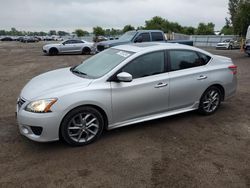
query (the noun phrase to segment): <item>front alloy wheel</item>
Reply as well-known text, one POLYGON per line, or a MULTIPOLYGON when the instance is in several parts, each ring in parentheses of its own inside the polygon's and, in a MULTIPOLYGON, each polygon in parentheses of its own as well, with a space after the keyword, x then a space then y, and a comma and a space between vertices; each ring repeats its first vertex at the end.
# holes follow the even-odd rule
POLYGON ((85 145, 90 143, 97 139, 101 134, 103 129, 104 122, 103 121, 102 115, 95 109, 91 107, 80 107, 68 113, 65 117, 62 123, 61 130, 61 134, 65 141, 68 143, 72 145, 80 146, 81 145, 85 145))
POLYGON ((213 113, 219 108, 221 101, 221 91, 216 87, 210 87, 210 88, 206 90, 202 97, 200 101, 199 112, 203 113, 201 114, 209 115, 213 113))

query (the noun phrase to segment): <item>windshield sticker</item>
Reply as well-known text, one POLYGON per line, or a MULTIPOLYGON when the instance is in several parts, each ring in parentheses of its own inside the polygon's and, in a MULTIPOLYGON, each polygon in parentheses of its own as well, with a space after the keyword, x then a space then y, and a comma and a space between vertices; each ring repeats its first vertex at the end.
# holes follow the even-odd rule
POLYGON ((123 51, 119 51, 118 53, 117 51, 117 55, 119 55, 126 58, 130 56, 131 54, 128 53, 123 51))

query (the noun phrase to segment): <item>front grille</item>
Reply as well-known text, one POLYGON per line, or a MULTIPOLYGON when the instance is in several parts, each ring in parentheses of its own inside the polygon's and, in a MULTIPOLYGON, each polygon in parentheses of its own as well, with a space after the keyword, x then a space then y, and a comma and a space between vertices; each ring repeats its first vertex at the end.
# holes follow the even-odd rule
POLYGON ((41 127, 34 126, 30 126, 31 129, 34 134, 38 136, 41 135, 43 128, 41 127))
POLYGON ((22 98, 18 98, 17 103, 19 110, 22 106, 26 101, 22 98))
POLYGON ((105 49, 103 45, 97 45, 97 50, 100 52, 104 50, 105 49))

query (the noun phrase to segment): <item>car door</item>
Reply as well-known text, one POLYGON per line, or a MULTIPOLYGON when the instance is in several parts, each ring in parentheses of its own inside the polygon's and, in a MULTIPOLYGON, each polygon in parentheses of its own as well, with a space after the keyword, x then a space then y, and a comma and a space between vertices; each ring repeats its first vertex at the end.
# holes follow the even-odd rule
POLYGON ((140 117, 154 114, 166 111, 168 109, 169 83, 169 77, 167 72, 166 72, 165 53, 164 51, 155 52, 143 55, 135 59, 122 68, 119 72, 125 72, 130 73, 133 77, 132 82, 111 82, 112 98, 112 103, 114 122, 121 122, 140 117))
POLYGON ((76 45, 76 41, 74 40, 68 40, 66 41, 65 41, 61 47, 62 54, 63 53, 71 53, 75 52, 77 48, 76 45))
POLYGON ((82 50, 84 46, 84 42, 80 40, 77 40, 75 44, 75 52, 82 52, 82 50))
POLYGON ((64 41, 62 44, 61 46, 60 44, 60 50, 62 53, 66 53, 70 51, 71 51, 72 46, 71 43, 72 45, 72 40, 66 40, 68 41, 64 41))
POLYGON ((174 110, 184 108, 194 107, 198 105, 200 99, 204 91, 208 88, 210 81, 210 75, 205 65, 209 62, 211 58, 207 55, 197 52, 189 50, 170 50, 168 54, 169 56, 169 60, 170 64, 169 69, 169 81, 170 79, 169 87, 170 91, 169 98, 169 110, 174 110))

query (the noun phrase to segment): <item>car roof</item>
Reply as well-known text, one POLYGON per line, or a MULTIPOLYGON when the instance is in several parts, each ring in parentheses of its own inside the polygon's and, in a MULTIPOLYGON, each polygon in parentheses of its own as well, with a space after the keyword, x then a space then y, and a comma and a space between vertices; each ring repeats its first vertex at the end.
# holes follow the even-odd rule
POLYGON ((141 33, 146 32, 159 32, 163 33, 163 31, 159 30, 130 30, 133 32, 143 32, 141 33))
POLYGON ((143 43, 135 43, 123 45, 121 45, 113 47, 112 48, 120 50, 133 52, 136 53, 143 52, 147 52, 161 50, 162 50, 181 49, 198 51, 204 53, 208 55, 212 55, 210 53, 198 48, 186 45, 176 43, 172 43, 154 42, 147 42, 143 43))

